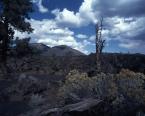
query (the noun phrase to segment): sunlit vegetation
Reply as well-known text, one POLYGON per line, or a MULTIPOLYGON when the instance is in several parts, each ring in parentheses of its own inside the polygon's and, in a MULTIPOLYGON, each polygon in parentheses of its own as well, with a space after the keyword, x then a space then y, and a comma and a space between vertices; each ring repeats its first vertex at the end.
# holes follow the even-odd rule
POLYGON ((145 91, 144 87, 145 79, 145 75, 141 73, 135 73, 132 71, 123 69, 119 74, 106 74, 102 73, 90 78, 91 77, 88 77, 86 73, 79 73, 78 71, 74 70, 69 73, 66 77, 66 79, 64 83, 60 89, 60 91, 64 98, 72 98, 73 100, 73 95, 78 97, 79 98, 83 98, 92 96, 96 98, 104 99, 108 99, 112 100, 120 98, 120 96, 122 96, 121 98, 132 100, 132 101, 140 103, 145 104, 145 91))

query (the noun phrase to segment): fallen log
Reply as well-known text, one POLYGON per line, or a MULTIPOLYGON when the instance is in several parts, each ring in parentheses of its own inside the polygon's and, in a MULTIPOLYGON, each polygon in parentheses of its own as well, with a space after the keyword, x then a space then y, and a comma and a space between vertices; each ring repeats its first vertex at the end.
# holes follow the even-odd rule
POLYGON ((96 107, 96 108, 101 106, 99 105, 104 102, 102 101, 97 99, 93 99, 89 98, 91 99, 86 99, 80 102, 73 104, 67 105, 61 108, 56 108, 50 109, 46 111, 44 111, 40 114, 42 114, 42 116, 64 116, 66 114, 72 114, 74 112, 80 112, 78 113, 89 111, 93 108, 96 107))

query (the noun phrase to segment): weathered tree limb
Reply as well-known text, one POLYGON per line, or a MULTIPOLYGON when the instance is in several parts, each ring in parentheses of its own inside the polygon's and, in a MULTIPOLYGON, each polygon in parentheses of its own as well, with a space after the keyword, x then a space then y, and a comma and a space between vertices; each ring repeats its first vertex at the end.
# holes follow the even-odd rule
POLYGON ((100 72, 101 68, 101 61, 100 56, 101 58, 102 51, 105 46, 104 47, 105 42, 106 41, 102 39, 102 35, 103 25, 103 17, 99 20, 101 21, 97 23, 96 26, 96 63, 97 67, 96 65, 97 70, 96 68, 97 72, 100 72))
POLYGON ((63 114, 67 113, 76 112, 80 112, 89 111, 91 108, 99 106, 102 102, 101 100, 95 99, 87 99, 78 103, 67 105, 61 108, 56 108, 50 109, 41 113, 42 115, 43 116, 47 116, 51 115, 54 116, 52 114, 59 116, 63 116, 63 114))

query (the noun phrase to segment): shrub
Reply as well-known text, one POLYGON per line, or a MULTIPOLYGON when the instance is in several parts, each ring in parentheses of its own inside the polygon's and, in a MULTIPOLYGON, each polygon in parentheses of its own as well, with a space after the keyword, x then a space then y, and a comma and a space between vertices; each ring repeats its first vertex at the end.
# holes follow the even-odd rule
POLYGON ((60 89, 61 97, 62 95, 65 99, 68 98, 78 98, 95 97, 102 99, 106 99, 107 98, 111 100, 115 100, 120 102, 125 99, 128 100, 139 103, 144 104, 145 102, 145 83, 145 75, 144 75, 140 73, 135 73, 131 71, 123 69, 119 74, 103 74, 105 73, 98 74, 95 76, 91 78, 85 73, 79 73, 78 71, 74 70, 69 73, 66 77, 66 79, 61 88, 60 89))
POLYGON ((93 83, 92 85, 93 81, 92 83, 93 80, 92 79, 88 77, 86 73, 79 73, 78 71, 74 70, 73 71, 69 71, 71 72, 66 76, 66 79, 64 83, 60 89, 60 92, 62 96, 66 99, 71 97, 75 97, 77 99, 91 96, 91 94, 93 90, 93 83))
POLYGON ((123 69, 120 73, 116 75, 117 79, 118 90, 120 94, 122 94, 129 99, 135 101, 142 103, 145 103, 145 88, 144 90, 145 85, 144 87, 145 81, 145 75, 140 73, 135 73, 132 71, 123 69))
POLYGON ((100 73, 102 74, 97 74, 99 75, 95 76, 92 78, 93 82, 93 86, 97 97, 101 99, 109 98, 112 99, 116 96, 117 96, 117 86, 115 82, 115 78, 114 75, 110 74, 107 74, 107 75, 103 73, 100 73))

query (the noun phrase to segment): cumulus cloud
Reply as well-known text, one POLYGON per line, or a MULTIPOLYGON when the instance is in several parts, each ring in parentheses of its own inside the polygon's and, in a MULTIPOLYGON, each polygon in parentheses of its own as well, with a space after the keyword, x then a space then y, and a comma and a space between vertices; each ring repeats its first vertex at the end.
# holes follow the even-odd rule
POLYGON ((130 42, 130 40, 124 40, 126 41, 122 41, 119 45, 119 46, 124 48, 131 49, 138 47, 139 47, 140 43, 140 41, 134 41, 134 40, 130 42))
POLYGON ((137 48, 142 42, 143 44, 145 40, 144 36, 145 38, 145 27, 142 25, 145 25, 145 17, 131 18, 127 18, 127 19, 119 17, 115 17, 111 18, 108 18, 107 21, 108 26, 106 30, 103 31, 107 31, 103 34, 104 36, 104 38, 108 38, 108 40, 118 40, 120 42, 119 46, 126 48, 137 48))
POLYGON ((121 17, 123 18, 119 17, 112 17, 114 18, 109 18, 106 20, 111 21, 107 23, 109 24, 110 22, 110 26, 112 22, 113 26, 112 31, 112 34, 120 35, 121 34, 123 35, 124 34, 130 37, 134 36, 141 32, 145 29, 145 27, 141 26, 145 24, 145 17, 141 17, 130 19, 126 18, 128 19, 121 17))
POLYGON ((40 12, 43 13, 49 12, 48 11, 48 9, 47 8, 43 6, 42 2, 44 1, 40 0, 32 0, 32 2, 37 4, 38 7, 40 12))
POLYGON ((94 35, 93 35, 89 37, 90 42, 91 41, 95 41, 96 36, 94 35))
POLYGON ((56 16, 55 20, 56 20, 58 24, 60 24, 64 26, 70 27, 74 26, 79 27, 81 24, 82 26, 83 21, 84 20, 80 18, 78 13, 76 14, 75 15, 74 11, 69 11, 69 10, 65 8, 65 9, 62 10, 64 11, 61 11, 57 9, 53 10, 52 13, 56 16))
MULTIPOLYGON (((43 21, 32 20, 30 21, 32 25, 33 28, 36 29, 32 35, 33 39, 33 41, 41 42, 45 43, 50 46, 65 44, 82 51, 85 51, 85 46, 90 45, 95 41, 95 35, 90 36, 82 34, 75 35, 75 33, 69 29, 72 28, 80 28, 84 26, 88 26, 88 25, 97 23, 99 18, 99 17, 103 16, 104 18, 102 36, 103 40, 104 38, 107 42, 110 41, 119 41, 118 46, 122 48, 125 48, 133 50, 137 50, 139 46, 143 46, 143 44, 145 40, 145 26, 144 28, 145 22, 145 1, 143 0, 84 0, 81 5, 77 12, 72 11, 66 8, 62 9, 63 10, 57 9, 55 9, 50 12, 55 16, 54 21, 50 20, 41 20, 43 21), (80 42, 77 41, 76 38, 81 39, 86 39, 88 40, 83 40, 80 42)), ((43 13, 48 11, 49 10, 42 5, 42 0, 33 0, 38 6, 39 10, 43 13)), ((21 37, 26 35, 25 34, 21 34, 21 37)), ((17 33, 18 36, 21 33, 17 33)), ((141 48, 144 49, 145 47, 141 48)))
MULTIPOLYGON (((108 17, 104 22, 104 26, 105 26, 102 31, 102 38, 106 40, 107 44, 111 41, 111 42, 116 41, 118 42, 118 47, 123 48, 134 51, 138 51, 137 50, 140 46, 143 47, 144 50, 143 44, 145 44, 145 27, 142 25, 145 25, 145 17, 140 17, 136 18, 132 17, 127 18, 115 16, 116 17, 108 17)), ((95 42, 95 35, 93 35, 89 37, 89 39, 90 41, 95 42)))
POLYGON ((96 12, 95 14, 92 8, 93 8, 93 4, 97 1, 95 0, 84 0, 84 1, 80 7, 78 12, 75 13, 74 11, 71 11, 66 8, 64 8, 61 12, 59 9, 55 9, 52 11, 52 15, 53 14, 57 17, 54 19, 58 22, 57 23, 64 26, 75 27, 87 26, 88 25, 91 23, 96 23, 97 21, 96 16, 96 12))
POLYGON ((107 1, 105 0, 101 0, 100 4, 98 4, 101 7, 94 6, 98 8, 95 9, 98 10, 99 10, 101 14, 105 17, 112 17, 116 16, 125 17, 130 17, 128 16, 132 17, 141 16, 145 15, 144 13, 145 9, 145 4, 144 0, 111 0, 107 1))
POLYGON ((93 45, 90 41, 86 40, 83 40, 83 45, 88 46, 89 45, 93 45))
POLYGON ((52 47, 53 46, 62 45, 66 45, 83 52, 85 53, 89 53, 88 52, 85 48, 87 45, 86 43, 85 46, 83 42, 78 42, 75 38, 75 33, 69 29, 67 28, 63 28, 58 26, 55 21, 47 19, 42 20, 40 21, 32 19, 28 22, 30 22, 32 26, 33 29, 34 27, 34 31, 33 33, 29 35, 26 33, 21 33, 17 31, 15 31, 15 37, 25 38, 26 37, 31 36, 32 40, 31 42, 43 43, 47 45, 52 47))
POLYGON ((88 37, 88 36, 83 34, 80 34, 76 35, 77 38, 82 39, 87 39, 88 37))
MULTIPOLYGON (((108 0, 110 1, 102 0, 84 0, 81 5, 78 11, 79 12, 69 11, 69 10, 65 8, 61 11, 58 8, 51 12, 56 16, 55 19, 58 24, 63 25, 70 27, 80 27, 89 25, 91 23, 96 23, 100 16, 103 16, 105 21, 104 23, 106 30, 105 28, 102 32, 103 34, 103 38, 108 41, 114 40, 118 40, 120 42, 119 46, 127 48, 135 48, 140 43, 134 43, 134 39, 139 39, 144 40, 144 36, 145 28, 142 26, 145 25, 145 4, 144 0, 108 0), (125 41, 129 40, 131 42, 130 43, 125 41)), ((90 38, 91 41, 95 39, 93 34, 90 38)))
POLYGON ((106 18, 107 17, 113 17, 117 16, 122 17, 130 17, 143 16, 145 15, 144 10, 145 12, 145 4, 144 0, 108 0, 110 1, 102 0, 84 0, 81 5, 78 11, 78 12, 71 11, 65 8, 61 11, 58 9, 53 10, 52 13, 53 14, 56 16, 56 21, 60 24, 69 26, 74 27, 79 27, 88 25, 91 23, 95 23, 97 22, 98 18, 102 16, 106 18), (132 6, 131 10, 130 7, 130 6, 132 6))

